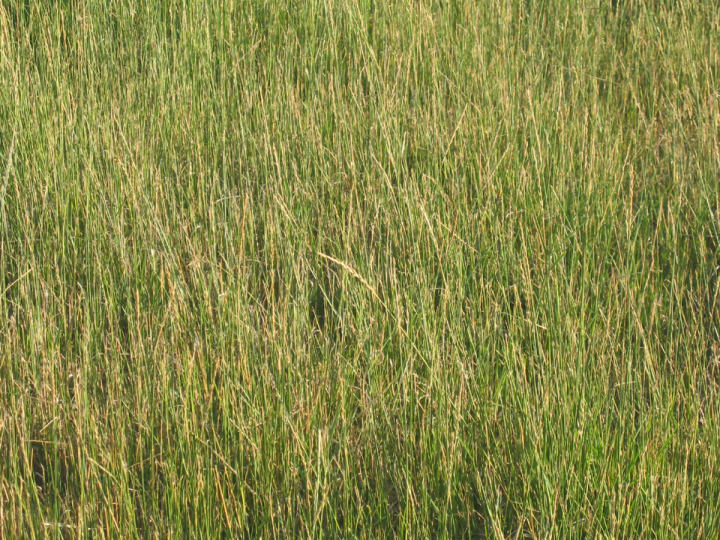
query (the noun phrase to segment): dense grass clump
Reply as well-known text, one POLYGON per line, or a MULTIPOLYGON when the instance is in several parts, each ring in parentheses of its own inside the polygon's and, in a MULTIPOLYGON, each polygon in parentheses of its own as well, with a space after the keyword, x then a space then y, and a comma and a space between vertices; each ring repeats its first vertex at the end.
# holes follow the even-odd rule
POLYGON ((1 0, 0 7, 0 538, 710 538, 720 536, 720 12, 715 2, 356 0, 118 0, 1 0))

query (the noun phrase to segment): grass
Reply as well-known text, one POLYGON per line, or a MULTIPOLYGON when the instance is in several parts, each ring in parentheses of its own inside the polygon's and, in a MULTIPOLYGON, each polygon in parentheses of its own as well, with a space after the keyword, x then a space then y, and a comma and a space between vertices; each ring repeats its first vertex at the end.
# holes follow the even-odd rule
POLYGON ((74 1, 2 0, 0 12, 0 538, 711 538, 720 535, 720 51, 720 13, 715 2, 397 0, 74 1))

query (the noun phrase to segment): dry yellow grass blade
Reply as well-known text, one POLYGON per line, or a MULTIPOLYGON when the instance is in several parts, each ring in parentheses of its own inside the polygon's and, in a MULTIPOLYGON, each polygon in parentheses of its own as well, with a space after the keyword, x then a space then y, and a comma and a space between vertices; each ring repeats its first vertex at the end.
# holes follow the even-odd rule
POLYGON ((346 270, 354 277, 363 283, 366 287, 381 304, 385 307, 385 305, 380 298, 373 288, 366 279, 346 263, 328 255, 321 252, 316 252, 319 256, 328 260, 340 266, 346 270))

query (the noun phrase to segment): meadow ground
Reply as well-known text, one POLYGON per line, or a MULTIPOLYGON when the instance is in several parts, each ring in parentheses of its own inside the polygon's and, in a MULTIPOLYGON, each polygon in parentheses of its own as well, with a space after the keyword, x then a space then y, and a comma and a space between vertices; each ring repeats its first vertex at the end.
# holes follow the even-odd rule
POLYGON ((325 0, 55 0, 1 0, 0 9, 0 538, 711 538, 720 536, 720 9, 715 1, 325 0))

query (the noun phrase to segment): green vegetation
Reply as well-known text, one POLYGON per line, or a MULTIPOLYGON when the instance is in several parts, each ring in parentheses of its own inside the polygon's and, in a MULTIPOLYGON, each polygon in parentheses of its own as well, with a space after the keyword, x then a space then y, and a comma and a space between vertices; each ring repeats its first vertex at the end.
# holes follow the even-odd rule
POLYGON ((716 2, 360 0, 116 0, 1 0, 0 13, 0 538, 710 538, 720 536, 720 13, 716 2))

